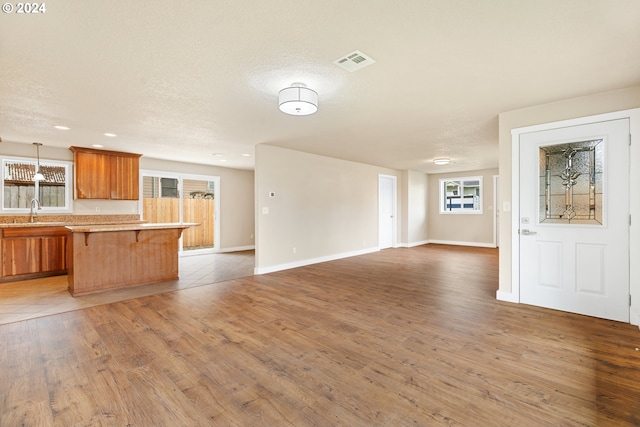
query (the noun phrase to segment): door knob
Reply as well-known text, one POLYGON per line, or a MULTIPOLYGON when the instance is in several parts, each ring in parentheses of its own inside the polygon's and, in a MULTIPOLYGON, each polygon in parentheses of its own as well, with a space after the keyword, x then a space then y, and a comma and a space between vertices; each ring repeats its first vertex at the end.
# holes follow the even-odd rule
POLYGON ((520 229, 519 232, 520 235, 536 235, 537 233, 538 232, 534 232, 527 229, 520 229))

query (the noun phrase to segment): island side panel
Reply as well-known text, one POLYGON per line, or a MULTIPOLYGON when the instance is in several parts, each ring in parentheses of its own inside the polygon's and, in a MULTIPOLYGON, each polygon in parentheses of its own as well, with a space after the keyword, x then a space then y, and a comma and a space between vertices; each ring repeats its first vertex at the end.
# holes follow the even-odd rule
POLYGON ((68 232, 68 265, 69 292, 74 296, 107 290, 178 279, 178 242, 182 229, 154 229, 96 232, 68 232))

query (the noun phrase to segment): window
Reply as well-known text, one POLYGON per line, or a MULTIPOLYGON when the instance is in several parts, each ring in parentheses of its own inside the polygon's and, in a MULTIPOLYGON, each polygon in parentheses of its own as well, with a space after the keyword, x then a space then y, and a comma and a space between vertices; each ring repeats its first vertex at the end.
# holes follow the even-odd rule
POLYGON ((467 213, 482 213, 482 176, 473 176, 475 177, 452 178, 440 179, 440 213, 452 214, 467 213))
POLYGON ((71 163, 62 161, 40 160, 40 171, 45 177, 44 181, 33 181, 36 168, 36 160, 25 158, 8 158, 2 158, 3 181, 2 186, 2 213, 28 213, 33 199, 37 198, 40 203, 42 213, 58 213, 71 212, 71 163))

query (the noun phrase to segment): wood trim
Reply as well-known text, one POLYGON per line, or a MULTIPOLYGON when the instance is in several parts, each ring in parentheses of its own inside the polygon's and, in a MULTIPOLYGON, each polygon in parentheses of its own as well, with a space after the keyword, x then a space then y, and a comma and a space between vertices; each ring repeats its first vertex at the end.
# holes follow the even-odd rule
POLYGON ((133 153, 127 152, 104 150, 92 148, 75 146, 69 146, 69 150, 75 153, 77 152, 81 152, 93 154, 113 155, 123 157, 134 157, 138 158, 142 156, 142 154, 133 153))

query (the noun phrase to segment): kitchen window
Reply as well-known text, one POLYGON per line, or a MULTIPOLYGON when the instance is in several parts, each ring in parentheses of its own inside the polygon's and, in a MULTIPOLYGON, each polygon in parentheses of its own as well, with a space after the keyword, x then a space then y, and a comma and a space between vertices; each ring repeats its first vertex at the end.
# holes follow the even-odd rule
POLYGON ((15 214, 28 213, 33 200, 37 199, 41 207, 40 213, 67 213, 72 211, 71 198, 72 181, 71 176, 72 162, 46 160, 40 159, 40 171, 45 177, 45 181, 34 181, 33 178, 36 172, 37 164, 36 159, 26 158, 3 157, 2 162, 3 180, 1 189, 2 195, 2 212, 15 214))
POLYGON ((448 178, 440 179, 440 214, 482 214, 482 176, 470 176, 472 177, 452 178, 448 178))

